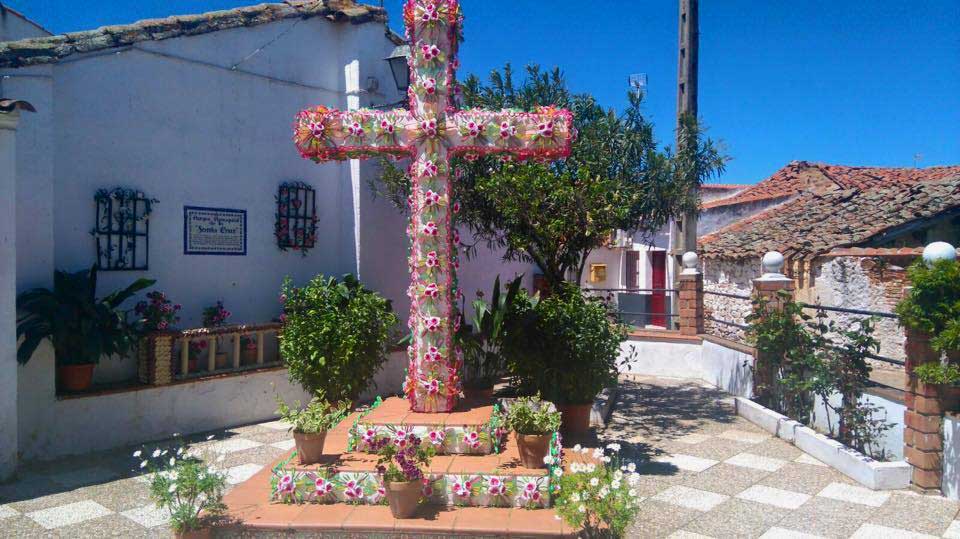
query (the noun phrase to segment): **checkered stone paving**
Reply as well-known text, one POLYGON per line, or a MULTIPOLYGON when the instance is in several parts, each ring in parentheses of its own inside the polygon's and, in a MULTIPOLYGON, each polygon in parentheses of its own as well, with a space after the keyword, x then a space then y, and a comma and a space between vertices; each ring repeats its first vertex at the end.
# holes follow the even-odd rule
MULTIPOLYGON (((168 448, 177 445, 177 438, 45 462, 22 464, 14 481, 0 484, 0 538, 171 538, 173 534, 168 526, 168 514, 156 508, 149 497, 149 476, 141 471, 132 453, 138 449, 168 448)), ((293 444, 286 425, 278 420, 265 423, 193 435, 186 438, 189 453, 204 454, 212 458, 228 477, 228 490, 263 469, 265 464, 288 451, 293 444)))
POLYGON ((620 442, 627 460, 635 460, 642 475, 640 514, 628 533, 629 537, 684 539, 743 537, 771 539, 834 538, 960 538, 959 503, 935 496, 922 496, 911 491, 872 491, 736 415, 731 397, 711 387, 685 380, 629 376, 621 378, 620 391, 608 427, 598 434, 601 443, 620 442))
MULTIPOLYGON (((634 377, 622 379, 620 392, 609 426, 599 433, 597 443, 620 442, 627 458, 636 461, 643 477, 637 488, 643 499, 638 517, 629 532, 628 537, 686 539, 745 537, 770 539, 939 537, 960 539, 959 504, 941 497, 922 496, 909 491, 872 491, 735 415, 731 398, 720 391, 687 381, 634 377)), ((5 538, 88 537, 172 538, 165 513, 155 508, 148 497, 147 476, 140 471, 131 455, 139 446, 40 463, 25 463, 14 482, 0 484, 0 536, 5 538)), ((187 437, 192 449, 212 455, 228 475, 231 489, 293 447, 285 423, 273 421, 187 437)), ((164 440, 143 447, 171 447, 175 440, 164 440)))

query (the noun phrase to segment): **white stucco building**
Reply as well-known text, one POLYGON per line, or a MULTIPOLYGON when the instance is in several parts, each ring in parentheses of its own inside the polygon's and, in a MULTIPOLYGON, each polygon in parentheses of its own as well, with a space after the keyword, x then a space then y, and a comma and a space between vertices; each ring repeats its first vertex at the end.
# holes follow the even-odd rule
MULTIPOLYGON (((374 199, 366 183, 378 171, 374 162, 331 163, 320 166, 300 158, 291 141, 292 118, 305 107, 320 104, 342 109, 394 105, 403 99, 385 59, 401 40, 387 29, 382 7, 291 1, 205 14, 172 17, 55 36, 10 10, 0 20, 0 96, 28 101, 37 111, 23 114, 16 129, 0 138, 0 166, 5 171, 0 190, 5 205, 0 222, 3 300, 0 322, 0 478, 12 472, 17 458, 48 457, 168 435, 192 420, 202 429, 263 419, 274 412, 272 383, 285 384, 285 374, 216 382, 194 391, 151 389, 108 396, 64 400, 55 396, 53 351, 45 344, 25 367, 16 366, 11 291, 51 285, 54 269, 74 271, 89 267, 96 261, 94 195, 99 188, 129 187, 157 200, 150 217, 148 270, 101 272, 100 291, 104 294, 143 276, 158 280, 155 287, 183 306, 182 327, 198 327, 202 308, 222 299, 233 313, 232 322, 267 322, 279 314, 278 289, 285 275, 301 283, 317 274, 356 273, 366 285, 392 299, 396 312, 407 316, 406 218, 382 198, 374 199), (247 212, 245 256, 187 255, 184 246, 184 206, 236 209, 247 212), (316 190, 318 228, 316 245, 306 254, 279 250, 274 235, 277 189, 285 181, 302 181, 316 190)), ((531 266, 505 265, 492 253, 462 265, 461 284, 470 301, 474 290, 489 289, 497 272, 506 278, 523 271, 532 279, 531 266)), ((134 360, 102 360, 94 381, 136 376, 134 360)))

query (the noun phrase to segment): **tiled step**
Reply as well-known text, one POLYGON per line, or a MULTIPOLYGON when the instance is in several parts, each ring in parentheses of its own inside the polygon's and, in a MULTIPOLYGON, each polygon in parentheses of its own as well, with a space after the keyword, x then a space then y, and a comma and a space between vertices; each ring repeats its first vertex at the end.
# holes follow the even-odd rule
POLYGON ((497 452, 502 443, 505 431, 502 427, 503 420, 493 403, 464 399, 453 412, 445 413, 420 413, 411 411, 407 400, 397 397, 392 397, 385 400, 375 408, 355 419, 351 430, 352 442, 349 446, 350 450, 366 451, 372 438, 385 435, 395 436, 411 432, 425 441, 431 441, 441 454, 488 454, 497 452))
MULTIPOLYGON (((486 455, 438 455, 432 458, 424 494, 432 505, 443 505, 541 508, 550 506, 551 480, 550 471, 546 467, 533 469, 524 467, 512 437, 507 435, 501 453, 486 455)), ((360 452, 348 452, 340 454, 325 454, 321 462, 309 465, 301 465, 295 456, 289 455, 277 462, 270 484, 277 498, 314 500, 318 478, 331 483, 330 489, 319 501, 375 504, 382 502, 376 470, 377 455, 360 452), (295 486, 291 493, 279 488, 280 482, 292 481, 295 486)), ((344 446, 343 433, 334 431, 329 434, 325 449, 344 446)))

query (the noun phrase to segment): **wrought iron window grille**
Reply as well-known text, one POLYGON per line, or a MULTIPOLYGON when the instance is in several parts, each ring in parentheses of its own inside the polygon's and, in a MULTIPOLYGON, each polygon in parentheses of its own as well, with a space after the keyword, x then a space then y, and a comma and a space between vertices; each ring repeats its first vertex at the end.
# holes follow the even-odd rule
POLYGON ((317 220, 316 199, 315 190, 310 186, 302 182, 285 182, 280 185, 276 198, 277 206, 275 232, 278 247, 283 251, 290 249, 298 251, 305 257, 308 250, 314 247, 316 242, 317 220))
POLYGON ((149 198, 142 192, 131 189, 118 187, 111 189, 99 189, 95 194, 96 215, 95 226, 91 232, 95 239, 98 269, 102 271, 120 271, 147 270, 149 266, 149 216, 157 199, 149 198))

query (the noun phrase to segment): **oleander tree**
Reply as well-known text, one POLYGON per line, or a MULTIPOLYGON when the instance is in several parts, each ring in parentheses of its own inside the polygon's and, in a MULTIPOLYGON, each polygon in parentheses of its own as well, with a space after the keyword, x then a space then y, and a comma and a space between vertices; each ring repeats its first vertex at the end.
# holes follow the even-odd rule
MULTIPOLYGON (((553 104, 572 111, 578 135, 569 158, 549 163, 531 161, 517 162, 508 156, 472 156, 454 159, 455 187, 461 206, 457 220, 468 227, 474 239, 463 238, 466 256, 476 255, 477 245, 503 249, 503 259, 537 263, 551 289, 568 280, 578 284, 589 252, 604 244, 613 230, 651 233, 700 204, 695 186, 723 172, 727 159, 719 145, 707 137, 694 116, 680 117, 678 132, 679 149, 659 148, 653 134, 653 125, 642 115, 642 97, 630 92, 627 109, 620 113, 602 107, 591 95, 571 93, 559 68, 547 71, 533 65, 526 68, 526 77, 517 84, 509 63, 500 71, 493 71, 485 84, 472 74, 461 88, 465 108, 534 110, 537 106, 553 104)), ((398 208, 406 209, 410 183, 408 172, 384 160, 382 176, 373 181, 372 188, 392 201, 398 208)))

